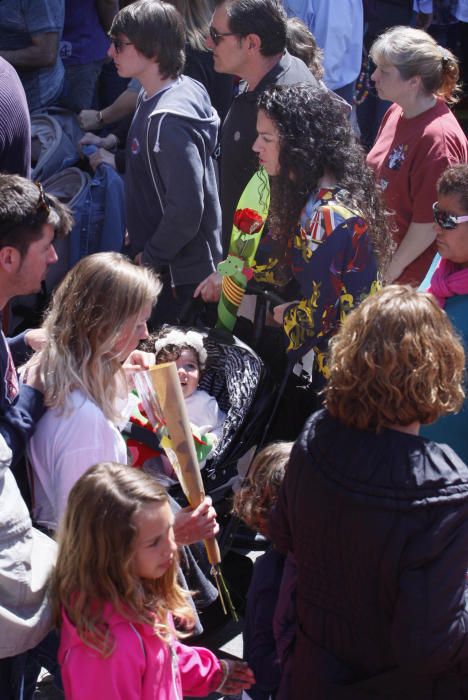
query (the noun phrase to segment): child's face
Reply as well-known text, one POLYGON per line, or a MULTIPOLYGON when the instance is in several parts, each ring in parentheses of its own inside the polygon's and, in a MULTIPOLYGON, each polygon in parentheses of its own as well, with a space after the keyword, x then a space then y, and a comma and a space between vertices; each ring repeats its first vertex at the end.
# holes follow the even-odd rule
POLYGON ((139 511, 134 518, 134 523, 137 528, 137 534, 133 558, 136 575, 141 578, 154 580, 163 576, 173 562, 177 550, 173 530, 174 518, 168 502, 157 504, 149 504, 139 511))
POLYGON ((199 385, 200 373, 197 354, 192 349, 183 349, 179 357, 175 360, 184 398, 187 398, 193 394, 199 385))

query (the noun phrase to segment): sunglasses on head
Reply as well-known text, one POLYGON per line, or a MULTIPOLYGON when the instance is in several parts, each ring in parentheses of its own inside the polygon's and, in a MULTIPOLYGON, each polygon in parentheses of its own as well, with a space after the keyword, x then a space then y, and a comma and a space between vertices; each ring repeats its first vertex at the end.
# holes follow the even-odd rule
POLYGON ((236 34, 237 33, 227 32, 218 32, 214 27, 210 25, 209 28, 209 34, 211 39, 216 46, 218 46, 221 41, 224 37, 231 36, 235 36, 236 34))
POLYGON ((110 37, 111 45, 112 43, 114 47, 117 54, 121 53, 123 51, 124 47, 129 45, 133 45, 133 42, 126 42, 122 40, 112 37, 110 37))
POLYGON ((41 183, 35 180, 34 184, 37 188, 39 193, 38 199, 34 209, 27 214, 18 219, 7 221, 0 225, 0 235, 4 236, 20 226, 34 229, 42 225, 47 222, 51 209, 47 196, 44 191, 41 183))
POLYGON ((468 222, 468 216, 461 216, 457 217, 439 209, 438 202, 434 202, 432 206, 433 210, 433 216, 434 220, 442 229, 449 230, 455 229, 457 225, 461 223, 468 222))
POLYGON ((35 184, 39 191, 39 196, 36 211, 38 212, 42 210, 48 215, 50 214, 50 206, 47 200, 41 183, 35 180, 35 184))

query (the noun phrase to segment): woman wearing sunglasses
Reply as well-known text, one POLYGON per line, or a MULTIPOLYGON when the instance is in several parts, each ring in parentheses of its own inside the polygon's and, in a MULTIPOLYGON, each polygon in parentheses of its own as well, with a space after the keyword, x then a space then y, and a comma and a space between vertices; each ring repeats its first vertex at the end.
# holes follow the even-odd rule
POLYGON ((451 52, 439 45, 424 31, 408 27, 393 27, 380 36, 371 47, 370 54, 377 68, 372 75, 378 96, 394 103, 385 114, 376 141, 367 158, 383 191, 386 207, 392 215, 392 233, 397 247, 386 275, 387 282, 409 283, 417 287, 426 275, 435 253, 434 234, 431 206, 436 197, 436 181, 448 166, 468 161, 467 139, 449 107, 457 101, 458 62, 451 52))
MULTIPOLYGON (((464 342, 466 349, 468 345, 468 165, 462 164, 448 168, 442 175, 437 184, 438 201, 434 203, 433 208, 437 248, 441 259, 432 277, 428 291, 435 296, 439 304, 445 311, 464 342)), ((435 441, 447 443, 468 463, 468 442, 467 438, 468 406, 467 400, 459 413, 441 418, 431 425, 422 427, 421 434, 435 441)))

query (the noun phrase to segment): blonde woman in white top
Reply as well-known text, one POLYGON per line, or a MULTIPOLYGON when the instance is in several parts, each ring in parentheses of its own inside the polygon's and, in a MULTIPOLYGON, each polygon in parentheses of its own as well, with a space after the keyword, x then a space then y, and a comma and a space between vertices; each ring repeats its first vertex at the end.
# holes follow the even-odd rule
POLYGON ((84 258, 69 272, 56 292, 44 324, 47 340, 45 346, 30 362, 39 364, 47 412, 41 419, 29 444, 28 453, 33 471, 34 501, 34 517, 37 522, 50 530, 55 530, 65 509, 69 491, 77 479, 91 466, 100 461, 127 462, 126 446, 118 428, 123 419, 128 389, 123 364, 141 340, 148 336, 146 323, 161 287, 157 277, 147 268, 137 266, 118 253, 99 253, 84 258))

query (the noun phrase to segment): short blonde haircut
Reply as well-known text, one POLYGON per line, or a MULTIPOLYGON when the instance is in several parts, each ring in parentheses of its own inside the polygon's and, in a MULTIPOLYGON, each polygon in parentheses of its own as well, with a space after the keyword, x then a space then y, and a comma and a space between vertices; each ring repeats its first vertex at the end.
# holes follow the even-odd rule
POLYGON ((185 591, 177 584, 177 561, 175 560, 161 578, 151 580, 141 579, 135 574, 133 561, 137 531, 134 516, 147 506, 169 503, 167 493, 157 481, 140 470, 114 463, 101 463, 90 468, 74 485, 70 493, 66 510, 59 532, 59 550, 56 568, 52 580, 52 600, 55 624, 60 627, 62 608, 74 625, 81 640, 104 656, 109 656, 114 648, 114 640, 108 627, 102 619, 104 604, 111 603, 117 612, 130 621, 150 624, 160 638, 168 642, 173 634, 167 616, 171 612, 188 626, 193 626, 194 615, 185 591))
POLYGON ((441 46, 426 32, 422 30, 404 26, 397 26, 389 29, 377 38, 370 49, 370 57, 377 63, 382 62, 395 66, 404 80, 408 80, 415 76, 420 76, 424 90, 429 94, 433 94, 451 104, 458 102, 460 90, 457 84, 459 77, 458 59, 447 49, 441 46))
POLYGON ((252 529, 266 534, 270 513, 277 500, 279 492, 285 473, 285 469, 288 462, 293 444, 292 442, 274 442, 262 449, 255 457, 252 463, 247 477, 241 488, 235 495, 233 505, 233 512, 252 529))
POLYGON ((125 322, 137 317, 145 305, 154 305, 161 287, 159 280, 149 269, 134 264, 127 258, 117 253, 108 252, 94 254, 83 258, 71 269, 55 292, 43 326, 47 335, 46 346, 32 360, 39 360, 46 407, 64 409, 70 393, 75 389, 80 390, 98 405, 108 419, 115 421, 120 417, 116 414, 115 400, 118 393, 119 378, 123 373, 118 355, 115 348, 125 322))
POLYGON ((325 392, 325 405, 330 414, 346 425, 360 429, 378 430, 389 425, 405 426, 417 421, 423 424, 435 421, 439 416, 456 411, 461 407, 464 397, 462 383, 465 361, 463 346, 456 336, 449 320, 432 295, 418 292, 409 286, 392 285, 368 298, 346 318, 339 331, 330 344, 330 376, 325 392))

